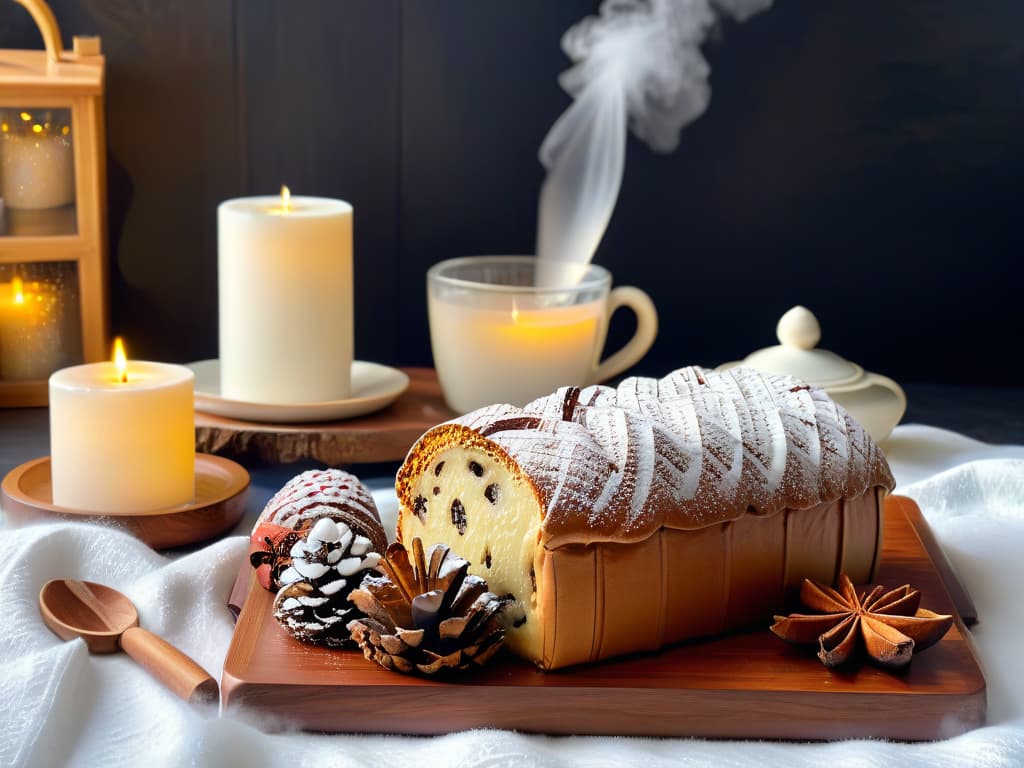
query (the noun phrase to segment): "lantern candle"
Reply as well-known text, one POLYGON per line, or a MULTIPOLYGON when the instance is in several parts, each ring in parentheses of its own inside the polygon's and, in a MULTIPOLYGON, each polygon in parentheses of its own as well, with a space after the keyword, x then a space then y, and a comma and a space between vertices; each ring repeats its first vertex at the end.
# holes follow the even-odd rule
POLYGON ((340 400, 349 396, 351 366, 353 357, 352 206, 344 201, 324 198, 291 196, 285 186, 280 196, 243 198, 225 201, 218 208, 219 348, 222 397, 249 402, 292 404, 340 400))
POLYGON ((194 499, 195 452, 194 448, 193 373, 183 366, 125 359, 122 346, 114 361, 75 366, 55 372, 49 382, 51 453, 51 474, 54 504, 62 507, 113 514, 154 511, 191 503, 194 499))
POLYGON ((58 293, 52 285, 38 282, 26 283, 17 275, 10 283, 0 284, 0 379, 10 381, 44 379, 58 367, 62 351, 62 343, 60 327, 61 316, 58 293))
POLYGON ((11 208, 0 211, 0 233, 12 237, 45 237, 73 235, 77 232, 76 207, 70 205, 61 207, 44 209, 21 209, 11 208))
POLYGON ((46 209, 68 205, 75 200, 73 144, 70 135, 70 125, 53 120, 49 114, 38 117, 22 110, 14 120, 4 120, 0 125, 3 141, 0 151, 2 162, 3 195, 5 206, 14 209, 46 209))

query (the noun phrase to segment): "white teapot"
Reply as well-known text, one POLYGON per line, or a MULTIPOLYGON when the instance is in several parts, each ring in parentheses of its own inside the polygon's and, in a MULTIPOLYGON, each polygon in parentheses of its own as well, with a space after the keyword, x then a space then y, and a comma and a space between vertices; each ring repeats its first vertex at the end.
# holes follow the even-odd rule
POLYGON ((877 443, 886 439, 905 412, 906 396, 901 387, 890 378, 871 372, 827 350, 815 348, 821 336, 820 326, 814 315, 803 306, 794 306, 779 319, 776 331, 780 345, 761 349, 752 353, 743 360, 719 365, 718 370, 744 365, 768 373, 791 375, 823 389, 864 427, 877 443))

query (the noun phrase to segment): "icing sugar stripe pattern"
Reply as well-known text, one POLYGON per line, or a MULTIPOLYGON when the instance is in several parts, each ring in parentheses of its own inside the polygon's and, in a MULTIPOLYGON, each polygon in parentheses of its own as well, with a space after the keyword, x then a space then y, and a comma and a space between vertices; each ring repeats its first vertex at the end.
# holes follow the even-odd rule
POLYGON ((377 517, 377 511, 371 495, 365 487, 357 478, 339 470, 308 470, 293 478, 273 496, 266 506, 269 518, 279 525, 295 528, 299 528, 299 521, 321 517, 316 507, 326 506, 346 510, 360 517, 377 517))
POLYGON ((508 405, 487 407, 454 422, 482 432, 511 456, 539 489, 545 511, 544 532, 547 547, 578 540, 581 515, 591 532, 585 540, 635 541, 663 526, 686 529, 712 525, 751 510, 758 514, 805 508, 830 500, 858 497, 873 484, 891 488, 894 483, 885 461, 867 433, 823 392, 790 377, 766 375, 742 367, 719 373, 694 367, 681 369, 660 380, 629 378, 615 388, 594 385, 581 391, 568 421, 562 407, 572 393, 567 387, 518 409, 508 405))

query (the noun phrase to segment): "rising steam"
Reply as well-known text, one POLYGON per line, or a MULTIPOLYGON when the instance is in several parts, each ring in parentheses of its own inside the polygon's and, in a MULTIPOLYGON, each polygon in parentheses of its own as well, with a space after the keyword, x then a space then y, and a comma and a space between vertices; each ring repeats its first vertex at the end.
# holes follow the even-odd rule
POLYGON ((675 150, 681 129, 704 113, 710 98, 709 67, 699 49, 719 14, 743 20, 768 7, 773 0, 604 0, 598 16, 587 17, 564 33, 562 47, 575 64, 558 79, 563 88, 574 97, 574 102, 554 123, 540 149, 540 158, 548 172, 541 191, 538 222, 537 251, 547 269, 546 282, 559 280, 556 262, 588 263, 599 243, 614 209, 622 179, 627 127, 655 151, 665 153, 675 150))

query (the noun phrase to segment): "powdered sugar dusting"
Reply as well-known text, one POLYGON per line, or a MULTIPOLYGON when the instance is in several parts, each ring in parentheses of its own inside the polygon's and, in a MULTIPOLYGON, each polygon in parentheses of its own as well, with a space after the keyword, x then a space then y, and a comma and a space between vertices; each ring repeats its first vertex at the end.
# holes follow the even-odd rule
POLYGON ((324 514, 318 507, 325 506, 340 506, 348 508, 360 514, 378 517, 375 505, 369 492, 355 476, 338 469, 310 470, 297 475, 278 491, 267 504, 260 518, 287 527, 298 528, 301 521, 319 518, 324 514))
POLYGON ((292 548, 293 562, 280 576, 281 588, 274 600, 274 617, 300 640, 338 646, 348 642, 349 635, 344 629, 354 606, 347 599, 349 593, 359 582, 364 574, 377 565, 381 556, 373 551, 345 558, 354 534, 344 522, 337 522, 329 518, 321 518, 304 539, 300 539, 292 548))
POLYGON ((739 434, 747 436, 742 440, 745 461, 749 464, 746 470, 749 475, 760 476, 762 480, 754 485, 762 495, 757 506, 766 502, 775 493, 782 482, 786 463, 786 448, 787 434, 779 409, 764 407, 749 407, 750 403, 767 402, 776 402, 769 384, 763 377, 746 375, 746 371, 742 369, 720 379, 723 395, 736 405, 741 422, 739 434))
MULTIPOLYGON (((865 431, 823 392, 790 377, 762 374, 751 369, 736 368, 720 373, 689 366, 660 379, 628 378, 617 387, 589 386, 578 393, 564 388, 521 409, 506 405, 484 408, 455 421, 485 435, 518 463, 521 474, 534 484, 546 510, 542 531, 547 547, 598 541, 637 541, 664 526, 683 529, 699 528, 739 517, 749 510, 763 515, 861 495, 872 486, 894 486, 886 461, 865 431)), ((429 431, 411 453, 432 450, 429 431)))
MULTIPOLYGON (((294 477, 275 494, 263 509, 256 525, 267 522, 301 532, 315 529, 317 522, 325 518, 345 523, 345 535, 352 537, 352 530, 370 539, 375 550, 386 549, 387 542, 373 498, 366 486, 354 475, 339 469, 307 470, 294 477)), ((341 542, 347 547, 350 541, 341 542)))

